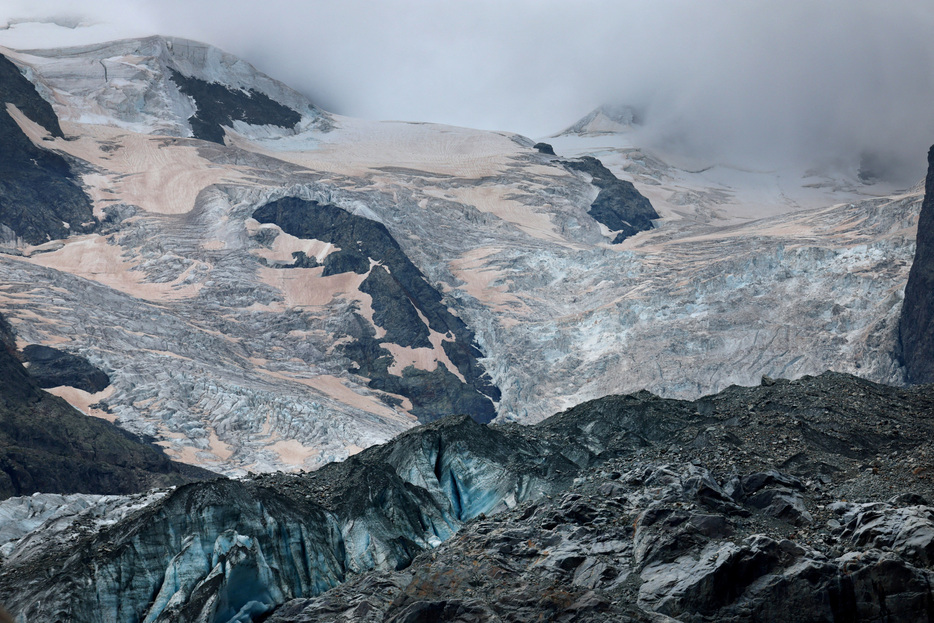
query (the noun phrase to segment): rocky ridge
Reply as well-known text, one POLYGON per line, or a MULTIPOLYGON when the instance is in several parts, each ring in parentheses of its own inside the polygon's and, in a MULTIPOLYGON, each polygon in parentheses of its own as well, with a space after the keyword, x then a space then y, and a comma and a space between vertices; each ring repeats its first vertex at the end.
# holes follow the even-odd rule
POLYGON ((912 383, 934 383, 934 324, 934 299, 934 215, 934 146, 928 154, 929 167, 925 183, 925 196, 918 221, 916 250, 906 286, 899 324, 899 350, 906 369, 907 380, 912 383))
MULTIPOLYGON (((351 341, 338 347, 356 366, 350 370, 370 379, 370 387, 407 398, 412 402, 411 413, 425 422, 446 414, 467 414, 482 422, 490 422, 495 416, 495 403, 501 396, 480 361, 483 355, 477 347, 473 332, 442 303, 442 296, 412 263, 382 223, 348 213, 338 207, 287 197, 260 207, 251 216, 261 223, 274 223, 286 233, 301 239, 321 241, 341 249, 325 257, 322 273, 324 277, 351 272, 366 276, 359 286, 360 292, 369 295, 374 331, 353 337, 351 341), (404 370, 401 377, 388 371, 393 362, 391 350, 380 346, 376 333, 382 332, 381 339, 391 344, 409 348, 433 348, 432 335, 443 336, 440 344, 451 366, 437 366, 433 372, 419 371, 413 366, 404 370)), ((358 315, 359 326, 364 327, 368 324, 358 315)))
POLYGON ((267 474, 240 481, 222 480, 182 487, 104 527, 76 516, 56 520, 7 547, 0 572, 0 593, 14 612, 35 620, 250 621, 428 621, 570 620, 784 620, 776 605, 792 603, 806 620, 904 620, 926 616, 930 609, 934 518, 930 469, 932 400, 929 387, 907 390, 881 386, 846 375, 829 373, 793 381, 764 379, 759 387, 735 388, 691 402, 659 398, 648 393, 609 397, 578 406, 534 426, 481 426, 464 417, 438 420, 340 463, 303 475, 267 474))

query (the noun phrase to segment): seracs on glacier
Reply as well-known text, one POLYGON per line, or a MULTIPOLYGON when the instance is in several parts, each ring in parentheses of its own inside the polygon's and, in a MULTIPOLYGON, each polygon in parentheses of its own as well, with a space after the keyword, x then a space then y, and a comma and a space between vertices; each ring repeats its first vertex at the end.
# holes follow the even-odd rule
POLYGON ((719 166, 692 172, 636 147, 619 120, 550 139, 559 155, 543 153, 526 137, 428 124, 364 121, 330 115, 242 61, 206 45, 156 37, 62 50, 4 51, 53 105, 67 139, 53 139, 22 114, 15 119, 36 144, 66 154, 79 172, 102 225, 98 232, 43 245, 23 245, 0 257, 1 298, 22 344, 49 344, 82 356, 111 375, 112 386, 95 396, 67 387, 52 389, 86 412, 155 438, 176 458, 230 474, 316 467, 391 438, 416 423, 411 396, 385 391, 347 355, 347 345, 368 335, 391 360, 387 374, 421 379, 412 391, 427 392, 442 371, 466 381, 444 349, 451 336, 429 331, 431 348, 390 342, 361 283, 369 273, 343 272, 326 275, 323 265, 338 249, 321 240, 303 240, 251 218, 259 207, 287 196, 332 206, 381 223, 449 310, 471 330, 474 364, 487 372, 500 394, 494 404, 499 420, 531 423, 586 399, 645 388, 668 397, 695 397, 734 384, 755 384, 761 376, 792 377, 835 369, 883 382, 900 382, 903 373, 892 355, 900 300, 912 252, 921 189, 894 194, 880 186, 802 172, 763 173, 719 166), (198 103, 172 80, 172 71, 248 96, 251 89, 301 114, 293 128, 229 121, 223 144, 189 138, 198 103), (655 228, 612 245, 613 233, 587 213, 598 192, 589 175, 565 166, 567 157, 597 155, 620 179, 632 181, 661 214, 655 228))

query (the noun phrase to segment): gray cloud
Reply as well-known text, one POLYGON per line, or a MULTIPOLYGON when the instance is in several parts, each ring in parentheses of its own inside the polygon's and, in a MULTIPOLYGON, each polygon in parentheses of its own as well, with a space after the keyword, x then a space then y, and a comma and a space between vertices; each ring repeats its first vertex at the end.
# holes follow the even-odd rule
POLYGON ((102 1, 75 8, 74 3, 9 1, 0 12, 0 23, 11 18, 86 15, 87 34, 139 36, 145 32, 176 35, 206 41, 241 56, 335 112, 368 118, 422 120, 517 132, 536 137, 552 134, 606 101, 640 106, 646 119, 646 144, 698 159, 767 168, 791 161, 852 167, 866 153, 900 181, 913 182, 923 174, 925 149, 934 141, 934 5, 914 0, 825 0, 721 1, 717 2, 588 0, 438 1, 285 1, 147 0, 137 3, 102 1))

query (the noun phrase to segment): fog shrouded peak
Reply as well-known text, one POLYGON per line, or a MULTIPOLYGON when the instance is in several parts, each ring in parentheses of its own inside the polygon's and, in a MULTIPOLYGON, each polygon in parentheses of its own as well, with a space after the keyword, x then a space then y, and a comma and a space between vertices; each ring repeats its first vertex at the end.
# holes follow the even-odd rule
POLYGON ((922 177, 925 148, 934 140, 934 74, 934 6, 906 0, 883 3, 860 1, 686 2, 585 1, 572 3, 536 0, 461 3, 414 0, 373 3, 360 0, 301 2, 141 1, 130 5, 109 0, 82 3, 11 1, 0 8, 0 44, 16 48, 49 47, 160 33, 205 41, 240 56, 336 113, 370 118, 441 122, 543 137, 559 132, 601 105, 628 104, 643 115, 642 144, 697 159, 765 169, 793 161, 808 166, 836 166, 862 172, 864 179, 882 178, 911 184, 922 177))

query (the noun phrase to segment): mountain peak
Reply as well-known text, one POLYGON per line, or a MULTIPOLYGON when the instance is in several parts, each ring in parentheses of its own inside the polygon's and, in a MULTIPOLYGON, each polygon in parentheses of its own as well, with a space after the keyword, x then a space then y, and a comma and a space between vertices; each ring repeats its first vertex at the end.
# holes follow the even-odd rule
POLYGON ((628 105, 603 105, 595 109, 575 123, 555 136, 570 135, 578 135, 582 136, 619 133, 627 131, 634 125, 641 125, 641 119, 638 111, 628 105))
MULTIPOLYGON (((227 97, 244 101, 231 102, 229 108, 248 109, 259 100, 263 108, 277 108, 270 122, 254 111, 241 115, 215 115, 217 122, 249 135, 256 132, 255 126, 277 126, 281 129, 259 131, 263 135, 294 132, 316 125, 328 116, 301 94, 261 72, 244 60, 208 44, 180 38, 159 35, 72 47, 11 51, 9 56, 36 85, 45 98, 52 101, 60 120, 115 126, 141 133, 200 138, 198 124, 203 125, 205 102, 200 105, 195 91, 215 90, 224 92, 227 97), (179 84, 179 79, 199 82, 205 88, 193 89, 191 84, 179 84), (289 109, 291 114, 283 114, 281 108, 289 109)), ((215 142, 224 135, 219 126, 211 134, 215 142)))

